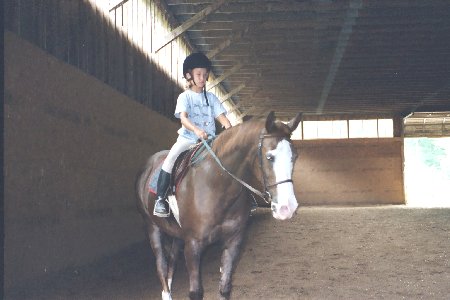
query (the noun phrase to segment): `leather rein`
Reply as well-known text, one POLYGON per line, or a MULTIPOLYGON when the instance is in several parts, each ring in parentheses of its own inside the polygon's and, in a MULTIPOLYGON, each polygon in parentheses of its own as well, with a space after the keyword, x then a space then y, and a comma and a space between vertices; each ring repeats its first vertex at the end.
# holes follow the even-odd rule
POLYGON ((272 196, 269 191, 269 189, 277 186, 280 184, 286 183, 293 182, 292 179, 287 179, 271 184, 267 184, 268 179, 264 170, 263 163, 263 154, 262 156, 263 140, 266 138, 274 138, 281 137, 280 135, 272 134, 265 134, 261 132, 260 137, 259 135, 258 152, 259 160, 263 178, 264 192, 262 192, 254 188, 230 172, 225 168, 219 159, 215 154, 205 139, 201 140, 203 144, 208 151, 222 169, 242 185, 248 189, 252 192, 260 197, 268 204, 273 200, 272 196))

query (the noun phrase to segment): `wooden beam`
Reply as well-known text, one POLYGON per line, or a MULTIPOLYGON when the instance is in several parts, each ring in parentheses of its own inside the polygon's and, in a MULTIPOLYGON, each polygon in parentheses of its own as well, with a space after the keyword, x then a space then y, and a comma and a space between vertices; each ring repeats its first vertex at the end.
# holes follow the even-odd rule
POLYGON ((230 114, 236 111, 238 111, 240 114, 239 108, 240 110, 240 105, 234 105, 232 110, 231 110, 226 113, 230 114))
POLYGON ((164 38, 162 42, 156 49, 153 53, 156 53, 187 30, 210 14, 218 9, 224 4, 231 0, 217 0, 217 1, 204 9, 195 15, 190 19, 173 30, 166 36, 164 38))
POLYGON ((233 41, 236 41, 241 39, 249 30, 249 26, 246 26, 244 29, 230 36, 231 37, 220 44, 214 49, 210 51, 206 54, 209 59, 215 58, 214 57, 225 49, 229 47, 233 41))
POLYGON ((123 0, 121 1, 120 1, 110 9, 109 8, 109 12, 110 12, 118 8, 124 4, 125 3, 129 1, 130 0, 123 0))
POLYGON ((220 102, 223 103, 229 100, 230 100, 231 97, 236 94, 246 86, 245 84, 241 84, 241 85, 234 89, 224 96, 220 98, 220 102))
POLYGON ((223 81, 228 77, 236 72, 240 69, 242 68, 243 64, 241 63, 237 65, 236 65, 229 70, 225 72, 219 77, 217 78, 209 84, 208 85, 207 90, 210 90, 223 81))

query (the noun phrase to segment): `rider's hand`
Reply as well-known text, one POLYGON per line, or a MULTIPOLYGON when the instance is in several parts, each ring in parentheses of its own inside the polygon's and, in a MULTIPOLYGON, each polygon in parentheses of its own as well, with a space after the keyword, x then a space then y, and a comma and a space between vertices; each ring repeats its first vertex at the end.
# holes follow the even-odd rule
POLYGON ((197 136, 198 137, 201 139, 205 139, 206 141, 207 137, 207 133, 204 130, 196 128, 194 131, 194 132, 197 136))

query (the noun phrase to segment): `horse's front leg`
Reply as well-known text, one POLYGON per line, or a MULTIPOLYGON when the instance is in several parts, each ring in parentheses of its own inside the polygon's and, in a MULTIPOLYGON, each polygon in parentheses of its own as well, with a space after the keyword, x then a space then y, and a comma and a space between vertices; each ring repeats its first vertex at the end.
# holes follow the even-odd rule
POLYGON ((203 299, 203 289, 201 275, 201 267, 200 265, 201 257, 204 247, 204 245, 198 241, 194 240, 190 240, 185 242, 185 247, 184 251, 187 271, 188 271, 190 284, 189 294, 190 300, 199 300, 203 299))
POLYGON ((162 300, 171 300, 170 289, 167 282, 167 261, 165 256, 163 247, 162 242, 162 234, 160 230, 155 224, 149 223, 148 226, 148 232, 150 243, 156 259, 156 264, 158 276, 161 283, 163 289, 162 294, 162 300))
POLYGON ((232 287, 232 275, 237 263, 240 252, 242 242, 243 238, 243 233, 239 232, 227 240, 224 244, 224 249, 222 254, 221 269, 221 276, 219 289, 220 295, 220 300, 226 300, 230 299, 232 287))

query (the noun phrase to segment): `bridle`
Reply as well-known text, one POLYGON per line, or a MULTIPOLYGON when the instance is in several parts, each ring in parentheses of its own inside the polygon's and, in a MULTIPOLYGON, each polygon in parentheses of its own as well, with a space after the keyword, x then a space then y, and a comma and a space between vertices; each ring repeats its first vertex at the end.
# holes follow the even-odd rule
POLYGON ((272 184, 267 184, 267 178, 266 174, 264 170, 262 150, 263 146, 263 140, 266 138, 280 138, 287 139, 283 135, 277 134, 267 134, 263 133, 264 129, 260 133, 258 147, 258 153, 261 171, 262 173, 264 189, 264 193, 254 188, 230 172, 226 169, 218 158, 212 150, 208 142, 204 139, 201 140, 203 144, 208 151, 212 156, 221 168, 226 172, 234 179, 244 186, 252 192, 260 197, 268 204, 273 201, 272 196, 268 190, 279 185, 285 183, 293 182, 292 178, 283 180, 272 184))
POLYGON ((271 193, 270 195, 269 189, 277 186, 284 183, 291 183, 293 182, 292 178, 279 181, 272 184, 267 184, 268 179, 264 170, 263 161, 262 149, 263 147, 263 140, 266 138, 278 138, 283 137, 283 139, 287 139, 281 135, 273 134, 265 134, 261 132, 259 137, 258 150, 259 161, 262 174, 264 188, 263 199, 266 203, 274 202, 271 193))

